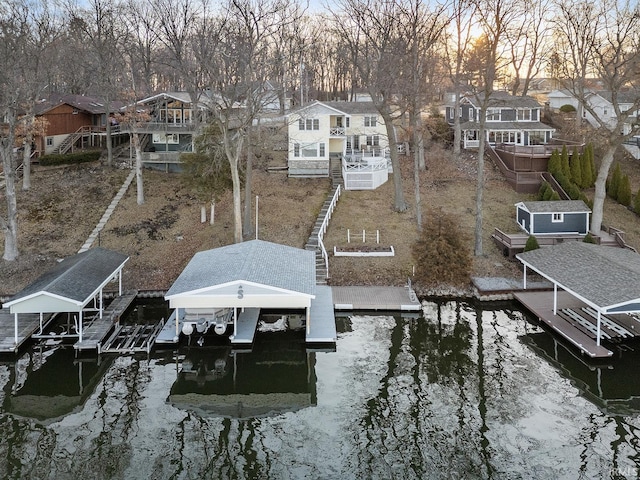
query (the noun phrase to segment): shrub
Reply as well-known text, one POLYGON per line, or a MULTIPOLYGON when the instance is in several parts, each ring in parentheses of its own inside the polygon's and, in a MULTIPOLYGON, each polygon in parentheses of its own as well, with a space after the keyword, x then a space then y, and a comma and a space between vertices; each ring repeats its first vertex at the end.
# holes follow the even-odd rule
POLYGON ((566 145, 563 145, 562 150, 560 155, 562 172, 567 178, 571 178, 571 171, 569 161, 568 149, 567 151, 566 145))
POLYGON ((101 155, 101 151, 84 151, 84 152, 65 154, 52 154, 41 156, 39 160, 40 165, 46 166, 59 165, 68 165, 77 164, 95 161, 99 159, 101 155))
POLYGON ((427 220, 419 237, 412 247, 412 251, 416 266, 415 281, 424 286, 431 287, 440 284, 445 284, 453 286, 462 286, 468 284, 472 265, 472 259, 469 247, 470 242, 468 237, 461 229, 454 217, 440 211, 426 216, 427 220))
POLYGON ((590 155, 588 148, 585 147, 585 149, 580 157, 581 166, 582 174, 582 183, 580 186, 583 188, 589 188, 593 186, 594 178, 592 167, 592 163, 590 155))
POLYGON ((576 200, 580 198, 581 192, 579 188, 576 184, 572 183, 570 183, 565 189, 566 192, 572 200, 576 200))
POLYGON ((618 190, 617 199, 619 203, 625 206, 629 206, 631 203, 631 190, 630 181, 628 175, 624 175, 621 179, 618 190))
POLYGON ((571 157, 570 163, 571 175, 571 179, 578 187, 582 187, 584 182, 583 181, 582 167, 581 163, 582 163, 581 157, 577 151, 577 148, 574 148, 573 153, 571 157))
POLYGON ((554 190, 553 190, 551 195, 550 200, 556 201, 561 199, 558 192, 554 190))
POLYGON ((572 105, 568 104, 563 104, 559 109, 560 112, 567 113, 571 113, 576 112, 576 108, 572 105))
POLYGON ((618 191, 622 179, 622 175, 620 166, 617 162, 614 167, 613 171, 609 179, 607 190, 607 193, 612 199, 617 200, 618 198, 618 191))
POLYGON ((524 252, 535 250, 539 248, 540 248, 538 243, 536 237, 532 235, 531 234, 528 238, 524 248, 524 252))
POLYGON ((545 181, 543 181, 539 189, 538 194, 538 200, 545 200, 545 195, 547 195, 548 190, 552 188, 551 187, 549 183, 545 181))
POLYGON ((583 242, 586 243, 596 244, 596 242, 591 233, 589 232, 588 232, 583 239, 583 242))
POLYGON ((554 149, 552 153, 548 162, 547 170, 554 176, 561 171, 560 155, 557 149, 554 149))

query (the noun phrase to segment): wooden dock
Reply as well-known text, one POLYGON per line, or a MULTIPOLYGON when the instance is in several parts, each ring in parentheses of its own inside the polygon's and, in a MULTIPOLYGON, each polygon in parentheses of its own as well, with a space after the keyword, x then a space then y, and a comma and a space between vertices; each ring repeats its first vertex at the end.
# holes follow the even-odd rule
MULTIPOLYGON (((10 313, 8 309, 0 309, 0 354, 5 353, 16 353, 25 342, 30 339, 33 334, 40 331, 40 314, 27 314, 23 313, 19 314, 17 337, 16 338, 15 319, 14 315, 10 313)), ((42 324, 43 329, 47 327, 48 323, 54 318, 53 314, 48 313, 43 315, 42 324)))
POLYGON ((122 315, 135 299, 137 295, 137 291, 132 291, 115 298, 103 312, 102 318, 96 316, 95 318, 83 325, 83 339, 74 344, 74 348, 79 351, 92 350, 101 351, 101 344, 105 338, 119 321, 122 315))
POLYGON ((422 307, 414 292, 408 287, 355 286, 332 286, 332 291, 334 307, 337 310, 374 310, 397 311, 421 311, 422 307))
MULTIPOLYGON (((557 315, 553 314, 553 291, 542 291, 534 292, 522 291, 514 293, 514 297, 518 301, 547 325, 582 352, 595 359, 609 358, 613 355, 612 351, 596 343, 597 333, 597 312, 565 291, 558 291, 557 304, 557 315)), ((640 323, 627 315, 601 315, 601 340, 606 340, 608 344, 614 344, 623 340, 640 336, 640 323)))

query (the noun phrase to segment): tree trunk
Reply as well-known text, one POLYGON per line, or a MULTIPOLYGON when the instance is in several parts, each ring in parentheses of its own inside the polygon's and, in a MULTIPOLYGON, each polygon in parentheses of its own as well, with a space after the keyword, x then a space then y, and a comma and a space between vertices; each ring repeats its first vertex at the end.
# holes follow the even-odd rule
POLYGON ((484 154, 486 137, 485 132, 485 108, 480 113, 479 143, 477 165, 476 203, 476 218, 474 236, 474 256, 483 256, 483 240, 482 236, 483 224, 483 201, 484 179, 484 154))
POLYGON ((233 191, 233 205, 234 227, 234 239, 235 243, 240 243, 243 241, 242 230, 242 216, 241 193, 241 187, 238 166, 239 161, 238 158, 239 152, 231 161, 231 168, 233 191))
POLYGON ((2 156, 3 169, 5 173, 5 183, 4 190, 7 208, 7 216, 6 220, 0 216, 0 226, 4 235, 4 250, 3 259, 7 261, 15 261, 19 254, 18 250, 17 229, 17 208, 15 186, 15 161, 13 152, 14 136, 10 126, 10 133, 1 143, 0 148, 2 156))
POLYGON ((457 91, 455 95, 453 118, 454 116, 454 129, 453 150, 456 161, 460 159, 462 138, 461 137, 462 133, 461 131, 460 118, 458 114, 458 111, 460 107, 460 95, 457 91))
POLYGON ((35 119, 35 115, 30 114, 26 120, 25 125, 26 133, 24 142, 23 159, 23 175, 22 190, 26 191, 30 189, 31 157, 32 151, 33 135, 32 131, 35 119))
POLYGON ((252 203, 252 161, 251 134, 251 129, 249 128, 247 132, 247 144, 245 178, 245 196, 244 209, 243 232, 244 237, 249 237, 252 232, 252 211, 251 207, 252 203))
POLYGON ((386 113, 382 115, 385 123, 389 144, 390 155, 393 171, 394 193, 394 207, 395 211, 400 212, 406 211, 407 207, 404 197, 400 165, 397 148, 397 140, 392 118, 390 114, 386 113))
POLYGON ((210 209, 211 207, 210 214, 210 225, 214 225, 215 221, 215 200, 214 202, 212 199, 210 209))
POLYGON ((206 214, 206 207, 205 205, 201 205, 200 208, 200 222, 205 224, 207 215, 206 214))
MULTIPOLYGON (((107 151, 107 164, 110 168, 113 164, 113 153, 111 133, 112 129, 111 130, 110 111, 110 101, 108 97, 105 102, 106 124, 105 138, 107 151)), ((136 154, 137 157, 137 151, 136 154)))
POLYGON ((599 235, 600 233, 603 219, 604 202, 606 197, 606 182, 610 168, 613 162, 616 147, 609 145, 606 150, 602 158, 595 184, 595 190, 590 231, 593 235, 599 235))
POLYGON ((418 147, 414 153, 414 191, 416 211, 416 217, 418 232, 422 231, 423 224, 422 217, 421 199, 420 190, 420 159, 419 150, 418 147))
POLYGON ((138 133, 133 133, 132 138, 135 150, 136 162, 135 172, 136 174, 137 200, 137 204, 141 205, 145 203, 142 170, 142 165, 143 161, 142 154, 139 137, 138 133))

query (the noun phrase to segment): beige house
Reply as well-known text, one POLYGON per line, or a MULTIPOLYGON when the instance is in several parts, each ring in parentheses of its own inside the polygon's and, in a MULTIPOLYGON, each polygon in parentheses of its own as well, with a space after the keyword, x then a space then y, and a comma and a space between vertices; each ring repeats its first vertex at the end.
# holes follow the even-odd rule
MULTIPOLYGON (((368 188, 374 188, 387 180, 388 170, 388 140, 384 123, 372 102, 322 102, 318 101, 290 113, 288 117, 288 174, 293 177, 329 177, 331 159, 342 162, 343 177, 348 171, 377 172, 379 178, 375 178, 368 188)), ((349 188, 348 180, 345 176, 345 187, 349 188)))

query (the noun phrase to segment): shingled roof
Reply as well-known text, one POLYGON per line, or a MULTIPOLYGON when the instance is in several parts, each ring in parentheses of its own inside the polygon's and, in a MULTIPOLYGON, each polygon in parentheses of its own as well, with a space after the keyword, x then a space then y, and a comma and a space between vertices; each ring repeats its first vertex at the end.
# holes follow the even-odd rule
POLYGON ((640 312, 640 255, 628 249, 604 246, 575 241, 569 241, 558 245, 541 248, 515 255, 523 264, 583 301, 606 313, 627 312, 640 312))
POLYGON ((245 281, 315 296, 315 252, 259 240, 252 240, 196 253, 166 294, 165 298, 237 281, 245 281))
POLYGON ((53 297, 67 301, 73 305, 84 305, 121 269, 128 259, 126 255, 99 247, 96 247, 65 259, 4 303, 4 307, 10 307, 16 304, 41 295, 53 297))

